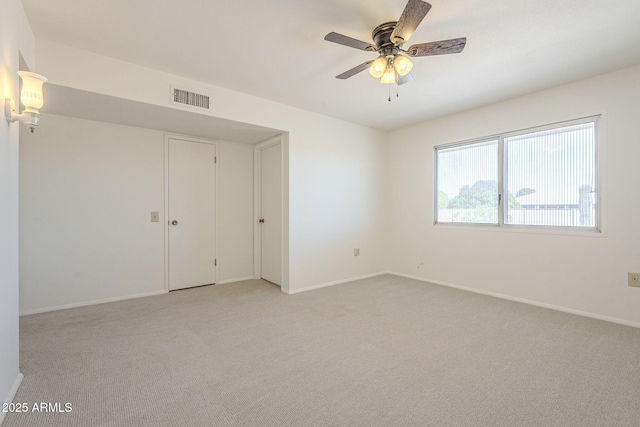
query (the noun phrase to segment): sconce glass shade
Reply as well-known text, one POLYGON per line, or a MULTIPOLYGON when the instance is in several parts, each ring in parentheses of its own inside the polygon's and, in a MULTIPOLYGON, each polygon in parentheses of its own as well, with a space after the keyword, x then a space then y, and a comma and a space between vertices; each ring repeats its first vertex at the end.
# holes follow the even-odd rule
POLYGON ((396 73, 394 68, 392 64, 388 64, 381 78, 381 83, 386 84, 391 84, 396 82, 396 73))
POLYGON ((48 80, 44 77, 35 73, 23 71, 17 71, 22 80, 22 88, 20 98, 21 102, 25 107, 25 111, 36 111, 43 107, 43 98, 42 85, 48 80))
POLYGON ((376 60, 372 62, 369 68, 369 72, 373 77, 378 79, 382 77, 384 73, 385 69, 387 65, 387 59, 383 56, 379 56, 376 60))
POLYGON ((400 76, 404 76, 410 73, 412 69, 413 65, 412 61, 406 57, 401 55, 397 55, 394 59, 394 65, 397 72, 400 76))
POLYGON ((12 123, 16 121, 22 122, 28 127, 32 133, 39 124, 41 114, 39 110, 43 105, 43 98, 42 85, 48 80, 39 74, 23 71, 17 71, 22 80, 22 87, 20 99, 25 108, 21 113, 17 113, 13 99, 9 98, 5 98, 5 103, 4 107, 5 113, 5 117, 8 123, 12 123))

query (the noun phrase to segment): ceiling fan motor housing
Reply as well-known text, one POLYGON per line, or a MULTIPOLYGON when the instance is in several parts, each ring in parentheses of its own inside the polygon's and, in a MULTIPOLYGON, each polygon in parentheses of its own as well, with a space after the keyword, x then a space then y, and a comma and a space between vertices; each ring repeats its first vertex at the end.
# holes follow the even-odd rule
POLYGON ((396 46, 390 39, 391 35, 393 32, 397 24, 397 21, 392 21, 381 24, 374 29, 372 33, 372 37, 378 52, 381 55, 387 56, 388 55, 395 55, 399 52, 401 45, 396 46))

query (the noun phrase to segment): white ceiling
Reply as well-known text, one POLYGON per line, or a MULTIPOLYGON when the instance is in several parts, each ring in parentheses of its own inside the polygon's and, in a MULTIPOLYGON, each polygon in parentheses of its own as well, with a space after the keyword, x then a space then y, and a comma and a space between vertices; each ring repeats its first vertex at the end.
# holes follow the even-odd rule
POLYGON ((347 80, 338 80, 333 77, 377 55, 322 40, 328 32, 334 31, 368 42, 374 27, 383 22, 399 19, 407 0, 233 0, 22 0, 35 36, 167 72, 379 129, 389 130, 640 63, 640 0, 429 0, 433 7, 408 44, 467 36, 466 49, 459 54, 414 59, 413 81, 399 88, 399 97, 387 102, 389 86, 380 84, 365 71, 347 80))

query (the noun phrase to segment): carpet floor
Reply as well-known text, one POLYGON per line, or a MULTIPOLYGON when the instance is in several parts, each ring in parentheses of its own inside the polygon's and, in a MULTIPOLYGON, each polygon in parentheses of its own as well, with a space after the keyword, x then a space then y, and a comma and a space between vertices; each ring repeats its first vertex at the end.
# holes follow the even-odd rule
POLYGON ((25 413, 7 413, 2 427, 31 426, 445 426, 640 426, 640 405, 634 405, 640 391, 640 329, 633 328, 390 275, 385 275, 289 296, 268 282, 256 280, 177 291, 169 294, 21 317, 20 331, 22 384, 13 402, 29 408, 25 413))

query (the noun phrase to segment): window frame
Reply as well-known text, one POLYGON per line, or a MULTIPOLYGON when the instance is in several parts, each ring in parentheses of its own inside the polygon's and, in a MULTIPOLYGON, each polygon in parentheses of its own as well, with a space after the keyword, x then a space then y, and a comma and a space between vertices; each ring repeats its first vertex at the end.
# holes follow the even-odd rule
POLYGON ((545 231, 602 233, 603 210, 602 205, 602 184, 601 179, 603 162, 601 151, 601 114, 523 129, 474 139, 433 146, 433 225, 440 227, 479 227, 485 229, 491 229, 545 231), (593 227, 581 226, 568 226, 507 224, 504 220, 508 204, 503 202, 508 191, 506 187, 508 183, 505 177, 508 172, 508 154, 505 150, 505 139, 524 135, 583 124, 594 123, 594 149, 595 223, 593 227), (498 156, 497 160, 498 170, 498 214, 496 223, 452 222, 438 221, 438 199, 439 195, 438 174, 438 151, 454 148, 497 141, 498 156))

